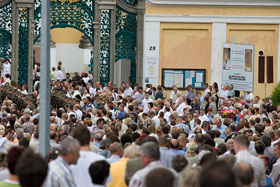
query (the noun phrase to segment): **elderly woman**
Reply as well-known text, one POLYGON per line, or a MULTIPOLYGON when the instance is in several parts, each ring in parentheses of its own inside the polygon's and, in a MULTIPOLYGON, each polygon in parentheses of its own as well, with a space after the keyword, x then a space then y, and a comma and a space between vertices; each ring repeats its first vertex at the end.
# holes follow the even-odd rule
POLYGON ((125 148, 123 157, 120 161, 112 163, 110 167, 110 171, 112 176, 112 180, 109 184, 108 187, 112 187, 116 186, 120 187, 124 187, 128 186, 125 184, 125 173, 126 169, 127 161, 131 159, 138 158, 140 157, 140 150, 139 152, 140 147, 136 145, 129 145, 129 146, 125 148))

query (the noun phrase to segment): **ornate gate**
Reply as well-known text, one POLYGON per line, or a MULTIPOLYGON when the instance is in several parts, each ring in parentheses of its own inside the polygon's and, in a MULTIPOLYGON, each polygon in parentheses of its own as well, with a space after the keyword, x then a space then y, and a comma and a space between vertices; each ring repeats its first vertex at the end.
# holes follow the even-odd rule
MULTIPOLYGON (((94 59, 90 62, 93 69, 93 76, 95 81, 99 81, 105 83, 114 79, 114 63, 121 59, 128 59, 131 63, 131 83, 142 82, 141 76, 142 64, 142 53, 143 27, 144 5, 144 0, 51 0, 51 29, 69 27, 77 29, 85 35, 89 40, 93 47, 93 55, 94 59), (136 38, 140 41, 138 44, 136 38)), ((6 0, 0 4, 0 57, 12 59, 12 79, 17 80, 19 84, 29 83, 31 90, 32 76, 33 50, 33 44, 40 38, 41 22, 41 0, 18 0, 16 1, 6 0), (11 56, 11 42, 12 41, 12 54, 11 56), (13 33, 11 29, 13 24, 13 33)))
POLYGON ((12 36, 11 35, 12 31, 11 26, 12 28, 12 4, 13 3, 9 2, 5 4, 0 4, 0 44, 0 58, 6 58, 10 59, 11 55, 11 40, 12 36))

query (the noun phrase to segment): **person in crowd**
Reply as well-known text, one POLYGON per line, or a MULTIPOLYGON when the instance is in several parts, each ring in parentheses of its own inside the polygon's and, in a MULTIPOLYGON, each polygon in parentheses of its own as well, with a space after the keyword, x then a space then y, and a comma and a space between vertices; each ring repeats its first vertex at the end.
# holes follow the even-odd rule
POLYGON ((122 144, 118 142, 115 142, 110 145, 110 149, 111 157, 105 160, 107 161, 107 162, 111 164, 112 163, 120 161, 123 155, 123 151, 122 144))
POLYGON ((62 81, 64 79, 64 75, 61 69, 61 66, 59 66, 58 65, 57 70, 55 74, 55 79, 58 81, 62 81))
POLYGON ((57 132, 55 130, 51 130, 50 133, 50 147, 53 148, 59 148, 60 146, 61 145, 57 143, 57 137, 58 139, 57 134, 57 132))
POLYGON ((89 168, 89 172, 91 179, 93 185, 95 186, 104 187, 106 186, 106 182, 109 176, 110 168, 110 164, 104 160, 99 160, 101 161, 97 161, 91 164, 89 168))
MULTIPOLYGON (((140 149, 141 157, 141 161, 144 168, 140 170, 135 173, 130 181, 129 186, 132 187, 137 186, 142 187, 140 186, 145 186, 146 178, 147 174, 153 169, 155 168, 164 167, 160 162, 159 160, 160 158, 160 153, 159 148, 157 144, 153 142, 147 142, 143 144, 142 144, 140 149)), ((174 176, 176 176, 175 173, 174 176)))
POLYGON ((155 98, 156 100, 161 99, 163 99, 162 87, 159 85, 157 87, 156 95, 155 93, 155 98))
POLYGON ((227 138, 226 137, 226 133, 227 125, 226 127, 223 123, 222 125, 222 120, 220 118, 216 118, 214 121, 214 125, 215 124, 212 128, 212 130, 218 130, 220 133, 220 137, 223 139, 227 138))
MULTIPOLYGON (((200 182, 200 173, 211 161, 223 159, 230 163, 231 169, 235 170, 235 160, 241 164, 237 170, 244 171, 249 169, 244 162, 252 166, 256 180, 252 182, 251 186, 265 186, 265 181, 268 186, 274 181, 277 185, 278 161, 277 150, 273 150, 279 141, 280 117, 279 108, 268 98, 253 97, 252 102, 236 95, 234 97, 231 85, 223 85, 225 91, 219 94, 217 83, 210 87, 205 84, 204 92, 198 92, 190 85, 183 96, 176 85, 172 85, 172 91, 169 96, 163 86, 149 84, 144 88, 137 84, 123 82, 120 88, 112 82, 107 83, 92 80, 84 71, 81 75, 76 72, 72 78, 69 73, 64 80, 51 80, 52 97, 51 102, 50 145, 48 157, 49 169, 45 185, 78 186, 100 185, 92 181, 89 171, 89 166, 94 162, 107 159, 111 162, 110 171, 105 183, 101 185, 118 186, 125 186, 132 182, 142 181, 141 185, 147 185, 139 170, 146 171, 151 167, 172 168, 172 161, 174 161, 173 172, 182 176, 179 182, 187 186, 198 186, 200 182), (156 144, 160 155, 149 154, 150 148, 145 147, 146 139, 156 144), (62 153, 58 149, 65 145, 64 141, 69 139, 74 138, 80 143, 81 151, 76 144, 68 144, 62 153), (187 157, 188 165, 195 168, 183 168, 186 162, 181 159, 183 155, 187 157), (139 146, 142 145, 145 151, 131 150, 131 146, 139 146), (248 137, 249 142, 238 139, 242 134, 248 137), (127 148, 133 155, 125 154, 127 148), (183 172, 194 172, 193 174, 183 172), (79 153, 81 157, 77 158, 79 153), (77 165, 74 165, 76 159, 77 165)), ((36 76, 34 90, 32 94, 25 95, 25 87, 11 80, 11 86, 5 85, 0 87, 1 96, 0 117, 0 153, 5 154, 14 146, 24 145, 39 153, 39 116, 40 91, 38 75, 36 76)), ((249 184, 248 179, 244 184, 249 184)))
POLYGON ((279 142, 275 144, 273 148, 274 148, 274 155, 276 156, 277 160, 275 164, 274 163, 273 168, 270 174, 270 175, 272 178, 273 182, 275 185, 276 186, 280 186, 280 144, 279 142))
MULTIPOLYGON (((119 161, 112 163, 110 167, 110 171, 112 175, 112 180, 109 184, 108 187, 114 187, 116 186, 121 187, 125 187, 127 186, 125 182, 125 174, 127 163, 128 161, 132 159, 138 158, 140 157, 140 153, 139 151, 140 147, 137 145, 128 145, 124 150, 123 158, 119 161)), ((140 160, 139 161, 140 163, 140 160)))
POLYGON ((161 164, 162 164, 167 167, 170 168, 172 168, 172 161, 175 156, 176 155, 172 152, 170 150, 168 147, 168 141, 166 137, 160 137, 158 141, 159 142, 160 156, 160 160, 161 164))
POLYGON ((265 186, 266 184, 266 178, 265 169, 263 164, 261 160, 257 157, 253 155, 249 152, 249 146, 250 142, 247 136, 245 135, 238 135, 234 140, 234 150, 236 154, 237 163, 241 162, 245 162, 251 164, 254 170, 254 174, 256 179, 254 183, 250 186, 260 186, 258 185, 265 186))
POLYGON ((85 126, 81 125, 77 127, 76 127, 73 132, 73 138, 79 142, 80 148, 78 154, 81 156, 77 158, 77 163, 71 166, 70 167, 70 171, 72 172, 73 176, 74 183, 79 187, 89 186, 93 183, 92 182, 90 175, 88 171, 91 164, 97 161, 101 160, 105 160, 106 159, 102 156, 91 151, 89 145, 91 137, 89 130, 85 126))
POLYGON ((16 146, 18 147, 13 147, 8 151, 7 158, 7 162, 8 168, 10 173, 8 178, 1 182, 0 183, 0 187, 20 187, 19 182, 19 178, 17 174, 16 173, 16 167, 20 157, 24 151, 26 149, 20 146, 16 146))
POLYGON ((181 172, 184 168, 188 166, 188 162, 186 158, 184 156, 178 155, 174 157, 172 161, 172 167, 176 172, 181 173, 181 172))
POLYGON ((157 186, 166 187, 175 187, 175 182, 176 178, 175 178, 173 173, 168 169, 164 168, 154 168, 156 169, 152 169, 147 175, 145 180, 146 182, 145 186, 148 187, 153 187, 157 186))
POLYGON ((38 187, 42 186, 46 177, 48 173, 48 165, 46 161, 38 154, 36 154, 30 149, 28 149, 24 151, 20 157, 16 166, 16 175, 18 176, 21 187, 38 187))
POLYGON ((234 168, 234 172, 237 178, 237 179, 242 186, 250 186, 252 182, 253 184, 254 178, 254 170, 251 165, 251 164, 244 162, 240 162, 236 164, 234 168))
POLYGON ((10 142, 12 141, 13 137, 13 131, 12 129, 8 129, 5 133, 3 137, 2 139, 1 137, 0 144, 0 152, 5 153, 7 153, 7 150, 6 145, 10 142))
POLYGON ((74 181, 73 175, 69 166, 73 164, 77 164, 77 162, 80 156, 79 152, 80 150, 80 143, 75 139, 66 137, 62 140, 61 144, 61 148, 60 155, 57 159, 54 160, 49 163, 49 169, 47 177, 45 182, 45 186, 48 187, 56 186, 59 187, 67 186, 71 187, 75 187, 76 185, 74 181))
POLYGON ((218 186, 237 187, 237 184, 234 173, 230 166, 224 161, 215 161, 203 168, 203 169, 200 176, 200 186, 207 187, 218 186))
POLYGON ((180 181, 180 187, 196 187, 200 186, 200 177, 202 169, 201 167, 185 167, 185 168, 182 172, 181 178, 180 181))

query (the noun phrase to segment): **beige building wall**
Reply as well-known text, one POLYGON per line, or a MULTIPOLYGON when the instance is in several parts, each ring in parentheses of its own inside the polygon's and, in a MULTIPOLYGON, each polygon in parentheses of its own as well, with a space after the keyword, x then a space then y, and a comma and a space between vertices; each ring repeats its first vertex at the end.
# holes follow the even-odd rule
MULTIPOLYGON (((265 84, 258 84, 258 70, 259 68, 258 63, 259 51, 263 51, 265 56, 273 56, 274 66, 273 74, 274 82, 273 84, 267 84, 267 95, 269 96, 272 92, 277 84, 277 67, 278 69, 277 62, 278 45, 279 25, 259 25, 237 24, 227 24, 227 43, 231 43, 231 42, 234 37, 236 43, 240 43, 240 44, 244 43, 245 39, 247 39, 247 43, 255 46, 255 56, 254 60, 255 64, 254 71, 254 91, 255 95, 259 95, 261 98, 265 98, 265 84)), ((267 73, 265 69, 265 75, 267 73)), ((266 81, 266 75, 265 77, 265 83, 266 81)))
POLYGON ((162 69, 165 68, 191 69, 206 69, 206 82, 210 82, 210 78, 211 54, 211 24, 201 24, 183 23, 185 24, 177 23, 161 23, 160 28, 160 47, 159 72, 160 84, 162 81, 162 69))

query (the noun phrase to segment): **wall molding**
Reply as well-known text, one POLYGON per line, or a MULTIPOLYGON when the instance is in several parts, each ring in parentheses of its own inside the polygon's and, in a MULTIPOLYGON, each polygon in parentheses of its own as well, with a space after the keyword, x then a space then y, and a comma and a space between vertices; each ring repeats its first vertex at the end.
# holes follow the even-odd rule
POLYGON ((225 16, 205 15, 178 15, 152 14, 149 14, 145 15, 145 20, 148 22, 163 22, 184 23, 182 22, 191 23, 226 23, 247 24, 280 24, 280 16, 225 16))
POLYGON ((246 7, 272 7, 270 8, 276 7, 280 7, 280 2, 275 0, 233 0, 229 2, 228 0, 215 0, 217 1, 209 0, 147 0, 148 3, 152 5, 163 6, 227 6, 246 7))

